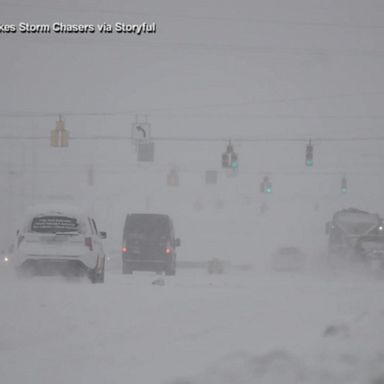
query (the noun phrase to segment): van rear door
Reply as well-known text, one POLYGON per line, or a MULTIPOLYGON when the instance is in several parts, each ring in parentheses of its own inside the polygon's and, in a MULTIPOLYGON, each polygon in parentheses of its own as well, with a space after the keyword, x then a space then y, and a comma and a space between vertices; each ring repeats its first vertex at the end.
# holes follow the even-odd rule
POLYGON ((128 251, 131 256, 142 259, 155 259, 164 256, 164 251, 168 244, 170 227, 166 216, 162 215, 139 214, 128 216, 125 228, 124 241, 124 246, 128 248, 128 251))

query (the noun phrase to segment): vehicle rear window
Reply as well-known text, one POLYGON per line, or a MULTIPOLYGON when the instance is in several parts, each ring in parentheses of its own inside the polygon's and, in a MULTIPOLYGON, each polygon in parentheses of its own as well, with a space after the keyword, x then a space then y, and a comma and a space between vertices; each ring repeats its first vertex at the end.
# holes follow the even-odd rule
POLYGON ((125 232, 128 236, 133 234, 138 235, 143 235, 150 238, 157 238, 169 235, 169 225, 167 217, 162 216, 150 215, 133 215, 128 218, 125 229, 125 232))
POLYGON ((42 216, 33 218, 31 225, 31 232, 46 233, 71 232, 79 232, 79 226, 77 218, 62 216, 42 216))

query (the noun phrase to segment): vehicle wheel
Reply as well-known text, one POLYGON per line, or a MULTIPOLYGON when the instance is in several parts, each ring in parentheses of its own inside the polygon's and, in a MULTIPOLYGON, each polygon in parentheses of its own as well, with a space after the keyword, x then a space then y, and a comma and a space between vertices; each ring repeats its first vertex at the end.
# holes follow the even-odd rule
POLYGON ((100 260, 99 257, 101 256, 98 256, 98 260, 95 269, 91 270, 90 270, 88 275, 90 280, 92 283, 93 284, 100 283, 104 283, 105 265, 105 257, 102 258, 102 264, 100 267, 99 260, 100 260), (101 270, 100 268, 101 266, 101 270))
POLYGON ((104 283, 105 270, 104 266, 102 272, 98 274, 98 283, 104 283))
POLYGON ((97 275, 96 270, 91 270, 88 275, 89 278, 92 284, 98 283, 97 282, 97 275))
POLYGON ((96 270, 96 269, 90 271, 89 274, 89 278, 92 284, 100 283, 104 283, 104 267, 102 271, 98 273, 96 270))
POLYGON ((131 268, 127 262, 123 261, 122 264, 122 273, 125 274, 132 274, 133 272, 132 268, 131 268))

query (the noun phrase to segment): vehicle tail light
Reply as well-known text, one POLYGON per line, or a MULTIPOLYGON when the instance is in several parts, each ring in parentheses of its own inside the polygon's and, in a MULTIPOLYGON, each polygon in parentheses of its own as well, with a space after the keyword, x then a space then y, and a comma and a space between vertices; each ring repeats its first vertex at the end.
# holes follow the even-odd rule
POLYGON ((122 247, 121 251, 123 252, 121 253, 128 253, 128 248, 126 247, 122 247))
POLYGON ((172 253, 172 248, 168 247, 166 247, 165 250, 165 254, 167 255, 171 255, 172 253))
POLYGON ((85 246, 87 246, 91 252, 93 250, 92 239, 91 237, 85 237, 85 246))

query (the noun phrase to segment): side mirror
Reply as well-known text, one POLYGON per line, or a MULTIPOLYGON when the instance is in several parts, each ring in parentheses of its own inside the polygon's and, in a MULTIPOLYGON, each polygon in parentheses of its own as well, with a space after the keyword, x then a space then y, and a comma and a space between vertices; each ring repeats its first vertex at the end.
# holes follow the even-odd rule
POLYGON ((106 239, 107 237, 107 233, 103 231, 99 232, 99 235, 101 239, 106 239))
POLYGON ((330 230, 330 222, 327 222, 325 225, 325 233, 328 234, 329 234, 330 230))
POLYGON ((181 245, 181 242, 179 238, 176 238, 175 241, 175 246, 178 247, 181 245))

